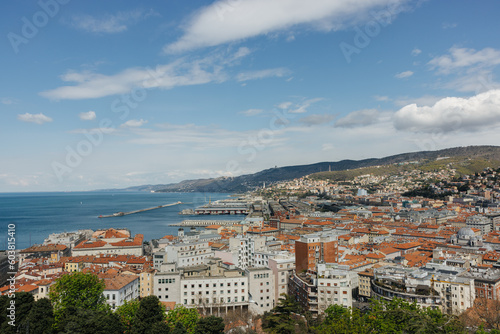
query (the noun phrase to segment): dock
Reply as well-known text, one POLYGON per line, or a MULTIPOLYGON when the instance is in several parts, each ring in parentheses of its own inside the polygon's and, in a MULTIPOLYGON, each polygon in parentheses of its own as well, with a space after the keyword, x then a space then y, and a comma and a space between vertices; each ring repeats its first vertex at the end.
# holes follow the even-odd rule
POLYGON ((172 224, 170 224, 170 226, 191 227, 207 226, 214 225, 224 225, 222 226, 229 225, 240 224, 242 220, 184 220, 180 223, 172 224))
POLYGON ((179 201, 174 203, 156 206, 157 207, 153 207, 127 212, 119 212, 109 215, 101 215, 97 217, 99 218, 104 218, 119 217, 127 215, 139 213, 152 210, 158 209, 162 208, 176 205, 183 204, 183 203, 179 201))

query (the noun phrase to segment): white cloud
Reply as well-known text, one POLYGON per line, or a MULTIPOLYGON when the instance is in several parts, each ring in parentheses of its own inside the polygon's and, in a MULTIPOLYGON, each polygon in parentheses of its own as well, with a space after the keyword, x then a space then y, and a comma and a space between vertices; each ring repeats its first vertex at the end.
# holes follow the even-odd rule
POLYGON ((332 114, 313 114, 299 119, 299 122, 307 126, 324 125, 329 124, 336 116, 332 114))
POLYGON ((95 120, 96 118, 96 113, 93 111, 89 111, 87 112, 83 112, 79 114, 79 118, 82 120, 90 121, 91 120, 95 120))
MULTIPOLYGON (((181 125, 169 124, 161 124, 156 126, 156 129, 144 129, 140 128, 134 129, 134 134, 138 137, 130 140, 130 143, 144 145, 162 145, 165 147, 185 149, 187 148, 197 150, 221 148, 226 148, 230 147, 235 148, 255 145, 255 138, 260 138, 261 130, 238 131, 225 129, 212 126, 201 126, 193 124, 185 124, 181 125), (231 141, 226 139, 231 137, 231 141)), ((285 143, 280 136, 284 130, 273 130, 271 139, 266 139, 262 147, 271 147, 285 143)))
POLYGON ((479 51, 473 49, 453 47, 449 50, 450 54, 435 57, 428 63, 432 69, 436 69, 439 74, 449 74, 454 72, 454 70, 475 66, 486 67, 491 67, 500 64, 500 51, 492 48, 485 48, 479 51))
POLYGON ((146 120, 141 119, 139 120, 131 119, 133 120, 129 120, 122 124, 121 127, 140 127, 145 124, 149 122, 146 120))
POLYGON ((383 10, 389 22, 401 11, 401 5, 409 2, 405 0, 311 0, 307 1, 299 0, 282 0, 278 1, 258 0, 219 0, 203 8, 194 14, 185 25, 183 36, 175 42, 166 46, 164 50, 169 53, 185 51, 201 47, 213 46, 280 31, 299 25, 307 24, 314 28, 324 30, 337 30, 359 23, 364 20, 372 20, 374 11, 383 10))
POLYGON ((243 111, 240 112, 238 113, 246 116, 254 116, 262 113, 264 111, 261 109, 250 109, 243 111))
POLYGON ((485 48, 481 50, 454 47, 449 50, 449 54, 434 57, 428 64, 437 74, 442 75, 449 76, 448 81, 443 83, 439 83, 439 88, 453 89, 458 91, 479 93, 500 88, 500 83, 495 82, 493 75, 493 69, 500 64, 500 51, 492 48, 485 48))
MULTIPOLYGON (((249 54, 250 50, 246 48, 239 48, 234 54, 228 51, 213 53, 206 57, 190 60, 183 58, 164 65, 158 65, 154 68, 135 67, 126 69, 116 74, 106 75, 88 71, 69 71, 61 76, 61 80, 73 84, 41 92, 40 95, 47 98, 56 100, 67 99, 84 99, 105 97, 111 95, 131 93, 132 90, 142 88, 147 89, 156 88, 169 89, 180 86, 184 86, 223 82, 228 80, 231 76, 225 72, 225 68, 229 68, 239 59, 249 54)), ((281 76, 287 74, 287 69, 273 69, 239 74, 237 81, 259 79, 268 76, 281 76)))
POLYGON ((18 101, 12 98, 4 97, 5 98, 1 98, 0 101, 3 104, 7 105, 16 104, 17 102, 18 101))
POLYGON ((115 126, 111 125, 112 126, 104 127, 99 127, 87 129, 83 129, 81 128, 68 131, 68 133, 75 134, 89 134, 87 133, 95 134, 100 133, 105 134, 109 134, 118 133, 118 131, 115 126))
POLYGON ((471 132, 493 127, 500 125, 500 90, 492 90, 467 98, 451 97, 443 98, 431 106, 427 106, 419 107, 415 104, 407 105, 395 113, 394 118, 394 125, 397 130, 408 130, 413 132, 436 133, 445 133, 459 130, 471 132))
POLYGON ((280 109, 287 109, 294 103, 290 102, 284 102, 280 103, 277 107, 280 109))
POLYGON ((113 15, 107 15, 100 18, 88 15, 81 15, 73 16, 70 24, 77 29, 93 33, 104 33, 109 34, 122 32, 127 30, 129 26, 138 22, 152 15, 158 15, 154 11, 134 10, 135 11, 123 12, 119 12, 113 15))
POLYGON ((399 79, 406 78, 407 78, 413 75, 415 73, 412 71, 408 71, 410 70, 406 71, 399 73, 398 73, 394 76, 399 79))
POLYGON ((362 127, 376 123, 378 123, 380 118, 380 112, 375 109, 365 109, 361 110, 355 111, 339 119, 335 122, 334 127, 339 128, 351 128, 362 127))
POLYGON ((315 103, 323 100, 323 98, 313 98, 315 99, 310 99, 305 101, 302 103, 296 105, 288 111, 290 113, 295 114, 304 113, 308 112, 308 108, 313 104, 315 103))
POLYGON ((414 48, 411 52, 411 55, 414 56, 418 56, 422 51, 419 49, 418 48, 414 48))
POLYGON ((385 101, 390 101, 390 98, 388 96, 384 96, 376 95, 374 96, 373 96, 376 101, 384 102, 385 101))
POLYGON ((240 47, 236 53, 234 54, 233 59, 237 59, 242 58, 250 54, 251 52, 251 50, 249 48, 245 47, 240 47))
POLYGON ((19 114, 17 118, 21 121, 26 122, 30 122, 38 124, 42 124, 48 122, 52 122, 53 120, 49 117, 41 113, 37 114, 26 113, 24 114, 19 114))
POLYGON ((424 96, 416 98, 405 97, 401 97, 397 99, 395 99, 394 104, 399 107, 402 107, 411 104, 415 104, 419 106, 429 106, 434 104, 438 101, 442 99, 444 97, 440 96, 424 95, 424 96))
POLYGON ((268 69, 253 71, 245 72, 238 74, 237 79, 239 82, 251 80, 260 79, 271 77, 282 77, 287 75, 291 72, 288 69, 284 68, 274 68, 272 69, 268 69))
POLYGON ((445 22, 442 24, 442 28, 445 29, 450 29, 455 28, 459 25, 457 23, 453 23, 445 22))

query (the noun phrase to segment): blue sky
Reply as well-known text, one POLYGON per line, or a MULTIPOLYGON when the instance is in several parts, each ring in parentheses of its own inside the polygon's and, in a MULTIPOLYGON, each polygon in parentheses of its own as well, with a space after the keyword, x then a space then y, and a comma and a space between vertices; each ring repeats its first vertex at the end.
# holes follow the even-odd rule
POLYGON ((500 86, 498 79, 500 60, 499 20, 500 2, 491 0, 487 1, 324 0, 120 1, 41 0, 4 2, 1 10, 0 115, 0 192, 29 191, 84 190, 177 182, 185 179, 240 175, 276 166, 379 157, 406 152, 472 145, 498 145, 500 141, 500 86))

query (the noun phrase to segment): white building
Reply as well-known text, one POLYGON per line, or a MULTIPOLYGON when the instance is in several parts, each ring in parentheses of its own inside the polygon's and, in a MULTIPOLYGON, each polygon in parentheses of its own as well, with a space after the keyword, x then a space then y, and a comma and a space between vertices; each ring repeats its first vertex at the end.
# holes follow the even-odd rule
POLYGON ((288 294, 288 283, 290 275, 295 268, 295 258, 292 253, 289 256, 279 255, 269 259, 269 267, 273 272, 275 280, 274 287, 275 285, 275 300, 276 302, 280 299, 282 294, 288 294))
POLYGON ((334 268, 334 266, 329 266, 325 264, 318 264, 317 269, 318 271, 317 276, 318 298, 318 308, 321 313, 332 304, 339 305, 346 307, 352 307, 352 290, 356 288, 358 284, 358 276, 356 272, 334 268))
POLYGON ((466 222, 466 226, 469 228, 475 228, 481 230, 481 235, 487 234, 493 230, 493 221, 488 218, 488 217, 481 215, 475 215, 467 217, 466 222))
POLYGON ((213 257, 215 255, 207 241, 202 241, 198 242, 179 243, 167 245, 165 248, 166 255, 166 259, 169 263, 176 262, 178 267, 183 267, 201 265, 205 263, 205 259, 213 257))
POLYGON ((229 238, 229 251, 223 252, 217 252, 226 254, 219 254, 225 261, 235 264, 238 268, 245 269, 248 267, 252 267, 256 265, 255 261, 256 259, 256 252, 265 250, 266 237, 257 236, 251 237, 247 237, 239 235, 235 238, 229 238))
POLYGON ((117 275, 112 278, 105 279, 105 289, 103 293, 106 299, 106 302, 110 305, 113 310, 120 306, 124 304, 125 301, 130 301, 139 298, 139 276, 131 275, 117 275))
POLYGON ((190 308, 197 308, 204 314, 224 313, 230 310, 239 310, 248 309, 248 278, 242 270, 224 268, 221 259, 215 258, 210 258, 205 260, 205 264, 187 267, 177 268, 175 263, 163 264, 160 272, 155 273, 155 280, 154 284, 155 294, 162 301, 175 302, 190 308))
POLYGON ((96 231, 92 238, 82 241, 72 249, 72 256, 87 256, 103 254, 124 255, 128 255, 143 256, 143 245, 144 237, 142 234, 138 234, 131 238, 130 234, 125 233, 114 229, 109 229, 105 231, 96 231))
POLYGON ((443 313, 458 315, 473 306, 475 298, 474 279, 467 277, 463 277, 452 275, 434 275, 431 281, 432 286, 439 294, 442 298, 441 309, 443 313))
POLYGON ((273 272, 270 268, 249 267, 245 271, 249 281, 249 295, 250 299, 249 310, 253 313, 258 314, 262 314, 267 311, 270 311, 275 305, 275 285, 274 287, 275 280, 273 272))
POLYGON ((175 270, 175 266, 173 263, 169 268, 165 266, 162 267, 165 271, 156 272, 154 276, 154 295, 158 297, 160 301, 173 301, 179 304, 180 300, 181 274, 175 270), (174 271, 170 270, 174 268, 174 271))

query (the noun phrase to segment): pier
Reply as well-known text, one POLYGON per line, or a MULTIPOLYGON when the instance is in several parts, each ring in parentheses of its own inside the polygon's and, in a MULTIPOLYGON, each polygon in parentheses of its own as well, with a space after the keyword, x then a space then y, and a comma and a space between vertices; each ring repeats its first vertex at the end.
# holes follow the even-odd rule
POLYGON ((241 223, 241 220, 185 220, 180 223, 172 224, 170 226, 191 227, 207 226, 214 225, 232 225, 241 223))
POLYGON ((109 215, 101 215, 97 217, 99 218, 104 218, 119 217, 132 214, 139 213, 152 210, 158 209, 162 208, 176 205, 183 204, 183 203, 179 201, 174 203, 162 205, 154 207, 137 210, 128 212, 119 212, 109 215))

